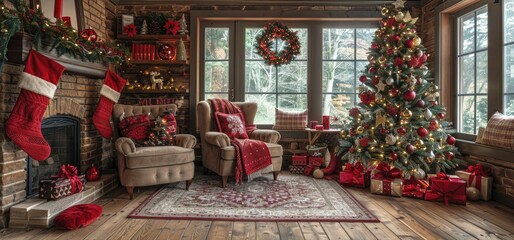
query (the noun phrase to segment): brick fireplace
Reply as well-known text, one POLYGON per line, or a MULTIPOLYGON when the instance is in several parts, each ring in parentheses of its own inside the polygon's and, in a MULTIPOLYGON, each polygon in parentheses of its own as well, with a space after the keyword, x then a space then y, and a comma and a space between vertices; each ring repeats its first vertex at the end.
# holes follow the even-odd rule
MULTIPOLYGON (((78 120, 80 145, 78 146, 80 169, 82 173, 93 164, 105 170, 114 168, 113 157, 113 145, 111 141, 101 137, 93 126, 91 117, 96 107, 98 100, 100 87, 103 83, 103 77, 88 77, 69 72, 65 72, 61 78, 54 98, 48 106, 43 119, 47 119, 52 116, 67 116, 78 120)), ((25 66, 5 63, 2 70, 2 77, 0 81, 0 199, 0 228, 6 227, 9 208, 14 205, 24 201, 27 197, 27 177, 28 155, 5 136, 5 122, 15 104, 20 91, 17 84, 25 66)))

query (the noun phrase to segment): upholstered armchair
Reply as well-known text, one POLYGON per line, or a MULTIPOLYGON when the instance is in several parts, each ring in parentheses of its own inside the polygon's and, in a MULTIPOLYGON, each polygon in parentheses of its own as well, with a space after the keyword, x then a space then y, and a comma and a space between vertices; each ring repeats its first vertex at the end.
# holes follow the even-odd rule
MULTIPOLYGON (((212 105, 209 101, 200 101, 197 105, 197 110, 198 126, 200 133, 202 159, 203 167, 216 173, 222 177, 221 187, 226 187, 227 181, 229 176, 233 176, 236 163, 236 157, 235 148, 231 146, 230 139, 226 134, 217 131, 216 122, 212 105)), ((272 170, 275 181, 276 180, 282 167, 282 160, 283 150, 281 145, 277 144, 281 137, 278 131, 272 130, 257 129, 250 134, 249 138, 259 140, 265 142, 270 152, 272 160, 272 170)), ((257 103, 253 102, 234 102, 244 113, 247 124, 253 124, 257 110, 257 103)))
POLYGON ((120 117, 123 113, 127 117, 142 114, 146 114, 150 113, 150 118, 153 119, 169 109, 175 115, 177 108, 176 104, 144 106, 139 106, 115 104, 113 108, 114 133, 113 135, 116 139, 115 143, 118 165, 118 172, 122 186, 126 187, 130 199, 132 199, 134 187, 164 184, 182 181, 186 181, 186 190, 188 190, 194 175, 194 161, 195 157, 193 148, 196 144, 196 138, 188 134, 176 134, 174 137, 174 146, 162 146, 136 147, 135 143, 130 138, 124 137, 118 137, 119 133, 118 128, 120 117))

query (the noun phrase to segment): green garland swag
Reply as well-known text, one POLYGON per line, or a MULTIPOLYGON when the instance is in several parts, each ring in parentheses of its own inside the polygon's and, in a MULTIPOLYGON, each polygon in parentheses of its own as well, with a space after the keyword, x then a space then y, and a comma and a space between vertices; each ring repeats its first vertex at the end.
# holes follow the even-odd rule
POLYGON ((5 61, 5 54, 9 40, 14 33, 20 31, 20 25, 22 31, 31 35, 34 48, 39 51, 45 45, 50 46, 49 52, 55 49, 58 58, 64 54, 76 59, 93 62, 123 63, 129 57, 128 50, 113 42, 109 42, 99 41, 95 42, 87 41, 81 38, 75 29, 67 26, 60 20, 54 23, 44 16, 41 9, 31 9, 24 3, 19 0, 9 0, 15 8, 9 10, 0 2, 1 15, 0 18, 1 22, 0 53, 0 61, 5 61), (16 27, 11 27, 12 22, 19 25, 16 27))
POLYGON ((274 23, 269 23, 263 27, 263 31, 256 36, 256 42, 255 46, 257 49, 257 53, 262 56, 266 64, 271 65, 279 66, 283 64, 287 64, 291 62, 300 52, 300 43, 296 32, 292 32, 288 27, 277 22, 272 22, 274 23), (276 39, 280 39, 287 42, 281 51, 278 52, 271 49, 272 42, 276 39))

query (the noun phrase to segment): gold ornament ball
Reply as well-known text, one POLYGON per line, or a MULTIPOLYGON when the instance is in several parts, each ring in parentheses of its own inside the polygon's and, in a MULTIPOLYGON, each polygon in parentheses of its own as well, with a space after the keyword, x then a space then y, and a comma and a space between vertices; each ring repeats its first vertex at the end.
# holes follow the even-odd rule
POLYGON ((314 178, 319 179, 323 178, 324 176, 324 174, 322 170, 320 169, 316 169, 315 171, 314 169, 313 176, 314 178))
POLYGON ((414 40, 412 40, 414 45, 417 46, 421 44, 421 38, 417 36, 412 39, 414 40))
POLYGON ((411 111, 408 109, 402 112, 402 116, 407 119, 411 118, 412 116, 412 111, 411 111))
POLYGON ((387 8, 382 8, 381 11, 382 15, 384 15, 384 16, 388 15, 389 11, 387 8))
POLYGON ((340 136, 344 139, 348 138, 347 137, 347 132, 344 130, 343 129, 340 133, 340 136))
POLYGON ((385 56, 381 56, 379 59, 379 62, 383 64, 384 63, 388 60, 387 59, 385 56))
POLYGON ((416 141, 415 139, 414 146, 419 149, 423 147, 424 143, 421 139, 417 139, 416 141))
POLYGON ((362 134, 364 132, 364 128, 362 126, 358 126, 360 127, 357 127, 356 131, 358 134, 362 134))
POLYGON ((475 201, 479 200, 480 194, 480 190, 479 190, 475 187, 467 187, 466 190, 466 195, 468 200, 475 201))
POLYGON ((401 12, 397 12, 399 13, 395 16, 395 20, 398 22, 402 21, 404 17, 404 14, 401 12))

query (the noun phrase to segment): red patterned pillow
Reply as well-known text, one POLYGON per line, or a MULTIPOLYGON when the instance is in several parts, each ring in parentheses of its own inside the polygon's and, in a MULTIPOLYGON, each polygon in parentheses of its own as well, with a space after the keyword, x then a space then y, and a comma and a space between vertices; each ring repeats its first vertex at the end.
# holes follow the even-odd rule
POLYGON ((283 111, 277 108, 276 107, 275 116, 275 124, 272 129, 281 130, 302 130, 306 128, 307 120, 307 110, 300 112, 293 112, 283 111))
POLYGON ((482 143, 488 145, 496 146, 504 148, 514 149, 514 116, 504 116, 502 113, 496 112, 489 120, 482 137, 482 143))
POLYGON ((236 138, 243 139, 247 139, 249 138, 246 132, 244 116, 242 113, 228 114, 217 112, 216 111, 215 116, 216 120, 219 131, 224 133, 228 135, 232 139, 236 138))
POLYGON ((150 130, 151 122, 149 114, 142 114, 128 117, 124 117, 119 123, 119 127, 122 136, 130 138, 136 140, 142 140, 146 139, 148 135, 150 130))

